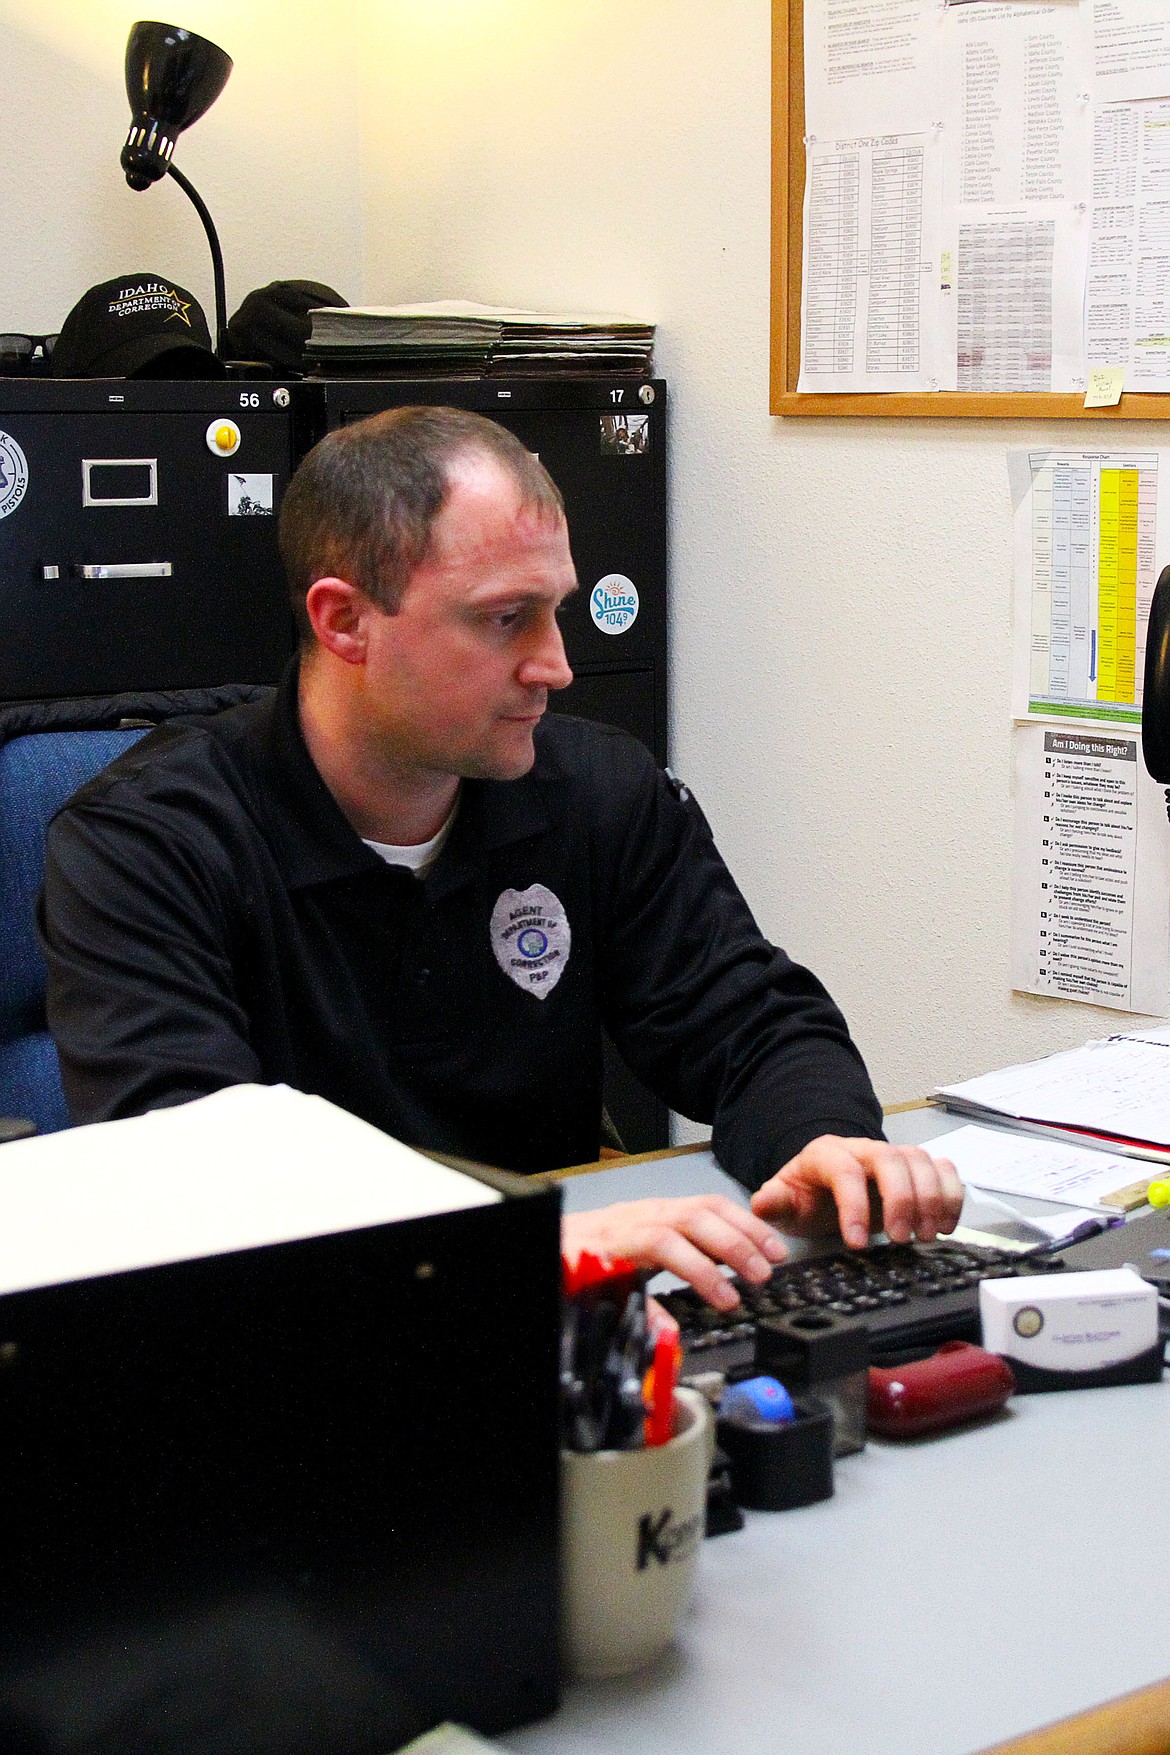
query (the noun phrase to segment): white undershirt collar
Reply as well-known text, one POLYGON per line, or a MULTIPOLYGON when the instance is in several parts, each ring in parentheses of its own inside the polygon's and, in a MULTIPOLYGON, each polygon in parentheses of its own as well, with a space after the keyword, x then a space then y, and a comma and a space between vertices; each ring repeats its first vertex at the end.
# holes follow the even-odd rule
POLYGON ((404 867, 420 879, 426 877, 436 861, 452 829, 458 809, 458 795, 450 813, 434 836, 422 843, 404 846, 384 843, 364 838, 365 844, 389 864, 404 867))

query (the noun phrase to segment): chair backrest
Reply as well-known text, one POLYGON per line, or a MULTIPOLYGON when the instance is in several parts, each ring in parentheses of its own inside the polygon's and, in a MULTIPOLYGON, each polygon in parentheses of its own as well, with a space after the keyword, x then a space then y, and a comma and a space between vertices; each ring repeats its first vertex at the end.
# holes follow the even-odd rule
POLYGON ((26 1117, 35 1122, 40 1132, 54 1132, 71 1125, 61 1086, 58 1058, 45 1016, 45 970, 35 932, 35 906, 43 874, 46 829, 53 815, 72 794, 144 734, 143 728, 45 731, 14 737, 0 746, 0 1115, 26 1117))
POLYGON ((199 688, 140 691, 109 696, 0 704, 0 1117, 26 1117, 44 1133, 71 1125, 61 1088, 59 1064, 45 1016, 45 973, 35 929, 35 906, 43 875, 45 834, 54 812, 77 790, 153 727, 177 718, 201 717, 269 698, 274 691, 269 685, 222 683, 199 688))

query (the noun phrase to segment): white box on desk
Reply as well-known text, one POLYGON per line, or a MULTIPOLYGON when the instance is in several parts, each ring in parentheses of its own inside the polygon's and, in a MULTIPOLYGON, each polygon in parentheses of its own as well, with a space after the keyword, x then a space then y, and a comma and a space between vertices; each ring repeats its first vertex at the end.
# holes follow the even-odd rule
POLYGON ((1145 1380, 1146 1375, 1160 1376, 1157 1291, 1129 1267, 1081 1272, 1060 1272, 1001 1280, 984 1280, 979 1287, 983 1347, 1008 1359, 1022 1389, 1090 1386, 1094 1383, 1145 1380), (1140 1367, 1144 1374, 1137 1379, 1129 1373, 1140 1367))

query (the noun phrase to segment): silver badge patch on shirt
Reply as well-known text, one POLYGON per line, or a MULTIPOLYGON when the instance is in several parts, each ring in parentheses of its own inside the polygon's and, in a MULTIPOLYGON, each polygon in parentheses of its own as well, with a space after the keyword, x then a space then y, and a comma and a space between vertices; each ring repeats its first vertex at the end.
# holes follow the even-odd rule
POLYGON ((568 962, 571 944, 571 931, 564 907, 555 894, 544 885, 535 884, 522 891, 508 889, 501 893, 492 912, 490 929, 493 952, 503 972, 518 985, 540 999, 546 997, 557 984, 568 962))

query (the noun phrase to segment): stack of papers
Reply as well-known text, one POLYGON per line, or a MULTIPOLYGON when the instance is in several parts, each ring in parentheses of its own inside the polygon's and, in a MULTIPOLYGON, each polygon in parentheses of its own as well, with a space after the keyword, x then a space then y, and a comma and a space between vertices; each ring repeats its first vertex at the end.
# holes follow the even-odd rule
POLYGON ((934 1157, 950 1158, 967 1187, 1021 1197, 1043 1199, 1082 1210, 1078 1213, 1043 1222, 1032 1215, 1010 1214, 1015 1222, 1053 1237, 1061 1236, 1088 1210, 1116 1214, 1123 1206, 1144 1204, 1148 1178, 1141 1179, 1139 1200, 1122 1200, 1133 1183, 1134 1163, 1125 1156, 1072 1144, 971 1125, 948 1132, 924 1143, 924 1149, 934 1157))
POLYGON ((1091 1042, 1086 1046, 937 1089, 935 1095, 945 1108, 978 1120, 1007 1121, 1016 1128, 1073 1138, 1129 1156, 1164 1163, 1170 1162, 1170 1028, 1162 1027, 1091 1042))
POLYGON ((454 300, 392 307, 322 307, 311 312, 312 332, 304 352, 314 374, 411 377, 650 376, 655 326, 622 316, 540 312, 454 300))

